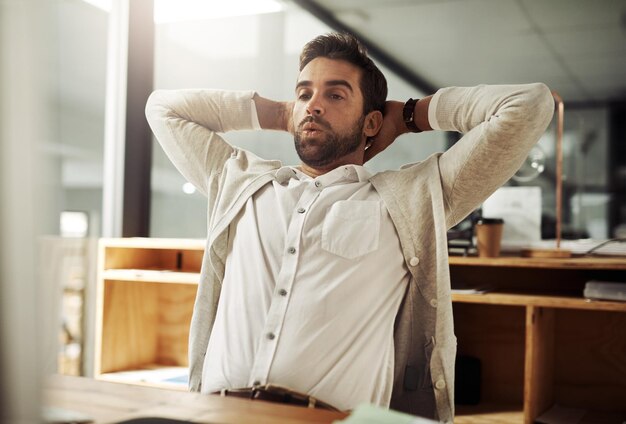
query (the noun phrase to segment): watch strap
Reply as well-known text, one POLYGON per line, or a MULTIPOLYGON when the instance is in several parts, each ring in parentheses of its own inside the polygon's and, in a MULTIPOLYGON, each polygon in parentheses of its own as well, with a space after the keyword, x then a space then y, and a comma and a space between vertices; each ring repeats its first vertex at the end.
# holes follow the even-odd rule
POLYGON ((416 133, 422 132, 415 123, 414 118, 414 114, 415 106, 419 99, 414 99, 410 98, 404 105, 403 110, 403 119, 406 126, 409 131, 416 133))

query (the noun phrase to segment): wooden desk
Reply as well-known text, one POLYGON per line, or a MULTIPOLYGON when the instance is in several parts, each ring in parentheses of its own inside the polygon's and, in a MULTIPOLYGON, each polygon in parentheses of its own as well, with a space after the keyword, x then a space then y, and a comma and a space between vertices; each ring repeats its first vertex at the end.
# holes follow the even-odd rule
POLYGON ((160 417, 173 418, 201 423, 239 424, 256 423, 294 424, 299 423, 331 423, 335 420, 344 418, 348 415, 343 413, 256 401, 207 395, 102 381, 81 377, 73 377, 56 375, 50 378, 44 391, 45 402, 47 406, 77 411, 92 417, 95 423, 112 423, 133 418, 148 417, 160 417))

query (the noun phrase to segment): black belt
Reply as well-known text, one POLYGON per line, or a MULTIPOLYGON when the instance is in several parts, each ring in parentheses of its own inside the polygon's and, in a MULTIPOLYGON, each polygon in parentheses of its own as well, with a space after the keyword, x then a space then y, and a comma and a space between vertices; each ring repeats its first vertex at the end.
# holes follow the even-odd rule
POLYGON ((217 395, 244 398, 254 400, 262 400, 271 402, 287 404, 313 408, 324 409, 334 411, 340 411, 339 409, 312 396, 294 391, 287 388, 270 384, 270 385, 257 386, 249 388, 225 389, 212 393, 217 395))

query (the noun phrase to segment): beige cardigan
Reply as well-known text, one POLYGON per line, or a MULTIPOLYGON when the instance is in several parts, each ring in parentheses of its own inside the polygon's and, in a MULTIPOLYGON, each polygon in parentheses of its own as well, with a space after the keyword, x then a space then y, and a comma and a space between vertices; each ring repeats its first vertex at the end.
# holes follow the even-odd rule
MULTIPOLYGON (((429 114, 433 128, 464 133, 460 141, 444 153, 431 156, 422 162, 406 166, 399 170, 380 172, 370 179, 379 193, 395 225, 412 278, 399 310, 395 328, 395 368, 391 408, 452 423, 454 416, 454 369, 456 346, 453 326, 446 232, 478 206, 519 168, 533 144, 537 142, 552 118, 554 103, 549 89, 543 83, 512 86, 486 86, 441 89, 432 98, 429 114)), ((161 90, 153 93, 147 103, 146 114, 154 134, 173 163, 184 176, 208 197, 208 236, 190 331, 189 349, 191 390, 200 391, 204 357, 217 310, 227 251, 228 227, 247 199, 271 179, 282 163, 260 159, 251 153, 227 144, 218 133, 252 128, 250 107, 253 92, 232 92, 213 90, 161 90)))

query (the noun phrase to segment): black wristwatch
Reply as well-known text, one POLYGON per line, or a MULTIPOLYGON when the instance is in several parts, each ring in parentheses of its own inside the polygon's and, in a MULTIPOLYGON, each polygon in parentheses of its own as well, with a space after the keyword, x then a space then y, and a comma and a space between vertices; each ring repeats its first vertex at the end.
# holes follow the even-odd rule
POLYGON ((416 133, 422 132, 416 125, 414 121, 414 112, 415 106, 419 99, 414 99, 410 98, 405 104, 403 110, 403 119, 406 126, 409 131, 416 133))

